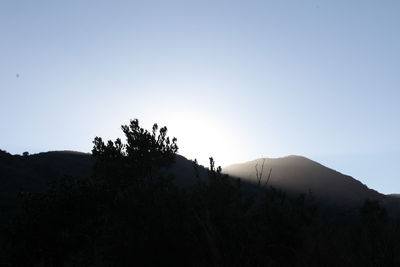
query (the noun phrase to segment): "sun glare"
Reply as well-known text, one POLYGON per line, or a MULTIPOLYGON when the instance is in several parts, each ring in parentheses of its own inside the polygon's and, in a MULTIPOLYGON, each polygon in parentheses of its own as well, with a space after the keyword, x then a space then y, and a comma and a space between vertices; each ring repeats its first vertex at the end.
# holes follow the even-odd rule
POLYGON ((217 165, 224 166, 235 162, 235 159, 233 151, 240 144, 239 139, 235 132, 231 129, 223 122, 208 114, 202 113, 186 113, 177 113, 170 115, 163 121, 169 130, 169 135, 177 137, 180 154, 192 160, 197 159, 199 164, 207 166, 209 165, 209 157, 213 157, 217 165))

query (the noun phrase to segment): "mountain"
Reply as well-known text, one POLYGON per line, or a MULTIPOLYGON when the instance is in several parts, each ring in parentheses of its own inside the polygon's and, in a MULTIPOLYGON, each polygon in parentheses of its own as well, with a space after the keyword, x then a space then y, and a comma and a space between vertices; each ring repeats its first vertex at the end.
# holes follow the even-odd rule
MULTIPOLYGON (((284 266, 337 266, 345 260, 352 266, 399 266, 395 251, 399 246, 400 232, 396 220, 387 219, 386 212, 377 202, 367 202, 361 208, 353 205, 361 203, 365 198, 388 199, 385 208, 390 207, 397 211, 399 196, 385 196, 368 188, 356 180, 303 157, 293 156, 276 159, 262 159, 229 166, 222 171, 242 179, 242 193, 221 181, 215 175, 211 175, 211 186, 200 185, 190 190, 180 190, 157 183, 144 186, 140 183, 133 183, 127 190, 118 183, 114 190, 101 186, 85 186, 66 191, 60 190, 28 201, 27 210, 15 221, 10 221, 15 213, 22 210, 16 194, 20 191, 40 192, 48 189, 48 184, 67 175, 80 179, 91 175, 94 159, 90 154, 67 151, 60 151, 21 156, 0 151, 0 213, 0 262, 5 266, 50 265, 80 266, 95 265, 127 265, 138 262, 150 265, 165 264, 165 261, 175 261, 169 265, 284 266), (318 201, 314 202, 298 198, 294 198, 275 190, 264 191, 257 183, 255 165, 259 171, 264 162, 262 182, 282 189, 294 195, 311 191, 318 201), (248 194, 257 194, 261 197, 247 198, 248 194), (326 203, 337 205, 328 207, 326 203)), ((176 184, 185 187, 195 183, 197 179, 207 179, 208 170, 179 155, 173 165, 159 171, 174 174, 176 184)), ((114 183, 107 183, 101 185, 110 186, 114 183)))
MULTIPOLYGON (((80 179, 90 177, 94 164, 94 159, 91 154, 72 151, 52 151, 24 156, 18 155, 12 155, 5 151, 0 150, 0 217, 7 217, 15 211, 20 202, 19 193, 24 192, 34 193, 46 191, 52 183, 65 177, 69 177, 75 179, 80 179)), ((186 187, 192 185, 195 181, 193 162, 177 154, 175 162, 172 166, 163 170, 168 174, 172 174, 177 184, 186 187)), ((198 166, 198 171, 200 179, 205 179, 207 176, 207 169, 202 166, 198 166)))
POLYGON ((65 176, 71 176, 77 178, 81 178, 90 175, 94 160, 91 154, 71 151, 55 151, 35 154, 26 156, 12 155, 4 151, 0 151, 0 179, 2 186, 0 190, 3 192, 6 191, 11 192, 16 190, 21 191, 35 192, 44 190, 48 185, 49 182, 59 179, 65 176))
POLYGON ((90 176, 94 162, 94 160, 91 154, 71 151, 55 151, 35 154, 26 156, 12 155, 0 149, 0 217, 7 217, 14 212, 19 204, 19 199, 18 194, 21 192, 42 192, 48 189, 51 183, 66 176, 77 178, 77 179, 90 176))
MULTIPOLYGON (((257 163, 260 171, 264 159, 265 161, 262 183, 265 183, 270 169, 271 175, 267 185, 278 188, 295 195, 312 192, 313 196, 324 203, 347 206, 359 206, 366 198, 383 200, 392 206, 397 206, 398 198, 386 196, 373 190, 351 177, 328 168, 304 157, 295 156, 274 159, 270 158, 253 160, 248 162, 231 165, 223 168, 223 173, 230 175, 232 179, 241 178, 243 188, 245 192, 250 193, 260 192, 260 187, 257 186, 256 172, 255 167, 257 163)), ((25 156, 13 155, 0 150, 0 215, 6 215, 15 209, 19 204, 18 192, 43 192, 49 188, 49 184, 66 176, 78 179, 91 176, 94 160, 91 154, 71 151, 53 151, 25 156)), ((170 167, 162 170, 173 175, 175 183, 186 188, 196 182, 194 163, 182 156, 177 155, 175 163, 170 167)), ((197 169, 199 179, 207 180, 207 168, 200 165, 197 169)))
POLYGON ((269 172, 271 173, 267 186, 272 186, 294 194, 308 194, 310 191, 315 198, 328 204, 352 206, 359 206, 366 198, 381 200, 386 196, 374 190, 368 188, 368 187, 352 177, 345 175, 302 156, 288 156, 280 158, 269 158, 259 159, 243 163, 235 164, 223 168, 222 172, 231 176, 240 177, 249 182, 257 183, 256 164, 259 174, 264 161, 262 184, 268 180, 269 172))

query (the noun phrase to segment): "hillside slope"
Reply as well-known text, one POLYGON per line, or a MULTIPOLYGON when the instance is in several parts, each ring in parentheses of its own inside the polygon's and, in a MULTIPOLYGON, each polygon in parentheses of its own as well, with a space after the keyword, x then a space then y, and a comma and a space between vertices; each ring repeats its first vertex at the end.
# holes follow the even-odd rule
MULTIPOLYGON (((358 205, 363 202, 366 198, 373 199, 383 199, 385 196, 374 190, 370 189, 365 185, 353 178, 326 167, 318 163, 304 157, 298 156, 289 156, 281 158, 266 158, 264 166, 263 181, 266 182, 270 169, 271 173, 268 185, 282 189, 285 191, 300 194, 302 193, 307 194, 310 192, 318 199, 330 204, 351 205, 358 205)), ((233 176, 240 177, 245 180, 250 182, 257 183, 256 172, 255 167, 257 163, 260 171, 264 159, 258 159, 252 161, 231 165, 223 168, 223 173, 233 176)))
MULTIPOLYGON (((361 204, 366 198, 375 199, 383 199, 392 206, 399 202, 394 198, 387 197, 369 188, 360 182, 349 176, 344 175, 306 158, 298 156, 290 156, 285 158, 271 159, 265 159, 264 174, 263 180, 265 181, 270 169, 272 170, 268 186, 273 186, 294 194, 308 193, 311 191, 314 196, 325 203, 344 206, 352 206, 361 204)), ((69 151, 57 151, 42 153, 26 156, 13 155, 0 150, 0 215, 6 215, 18 205, 18 192, 43 192, 48 188, 50 183, 63 177, 68 176, 78 179, 91 176, 94 160, 91 154, 69 151)), ((255 166, 257 162, 260 169, 263 159, 228 166, 223 169, 223 173, 230 175, 233 179, 242 178, 242 188, 247 192, 252 194, 261 190, 256 185, 256 175, 255 166)), ((173 175, 176 184, 185 187, 195 184, 196 178, 193 162, 178 154, 175 163, 164 171, 173 175)), ((200 165, 197 170, 200 179, 207 180, 207 169, 200 165)))
POLYGON ((18 194, 21 192, 43 192, 49 188, 49 184, 66 176, 77 178, 77 179, 89 176, 91 173, 94 160, 90 154, 70 151, 57 151, 34 154, 28 156, 12 155, 0 149, 0 217, 8 217, 15 209, 19 202, 18 194))

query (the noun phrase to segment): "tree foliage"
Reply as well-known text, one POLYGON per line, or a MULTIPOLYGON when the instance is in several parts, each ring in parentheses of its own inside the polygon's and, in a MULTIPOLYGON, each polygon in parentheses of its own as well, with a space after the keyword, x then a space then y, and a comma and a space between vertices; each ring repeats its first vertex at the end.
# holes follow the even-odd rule
POLYGON ((178 150, 177 141, 176 137, 171 139, 167 136, 167 127, 163 127, 159 129, 157 124, 154 124, 151 132, 140 127, 138 119, 130 120, 130 124, 121 126, 123 132, 126 138, 125 145, 118 137, 114 142, 110 140, 105 143, 101 137, 97 137, 93 140, 94 145, 92 153, 96 160, 95 178, 106 181, 113 185, 117 184, 125 186, 130 183, 145 179, 152 175, 155 170, 173 163, 175 155, 178 150))

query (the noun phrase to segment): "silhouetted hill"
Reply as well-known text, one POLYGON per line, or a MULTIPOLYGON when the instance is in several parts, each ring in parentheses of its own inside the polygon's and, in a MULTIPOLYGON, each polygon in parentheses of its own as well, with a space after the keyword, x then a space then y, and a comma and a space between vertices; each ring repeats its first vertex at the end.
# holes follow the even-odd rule
MULTIPOLYGON (((307 158, 299 156, 290 156, 281 158, 265 158, 263 177, 263 182, 265 182, 271 169, 271 174, 268 186, 276 187, 288 192, 292 192, 297 194, 302 193, 307 194, 311 192, 315 198, 329 204, 352 206, 359 205, 366 199, 376 199, 383 200, 385 196, 374 190, 370 189, 365 185, 353 178, 335 171, 307 158)), ((252 161, 231 165, 223 168, 223 173, 233 176, 240 177, 247 181, 257 183, 256 172, 255 167, 257 163, 260 171, 264 159, 258 159, 252 161)))
MULTIPOLYGON (((91 154, 72 151, 52 151, 25 156, 17 155, 12 155, 4 151, 0 150, 0 215, 9 213, 10 210, 14 210, 18 201, 18 194, 22 192, 30 193, 45 192, 51 183, 65 177, 69 177, 75 179, 80 179, 88 177, 92 174, 94 163, 94 159, 91 154)), ((185 187, 192 185, 195 181, 193 160, 191 161, 177 154, 174 165, 164 171, 173 175, 174 179, 178 185, 185 187)), ((202 166, 198 166, 199 179, 205 179, 207 176, 207 169, 202 166)))
POLYGON ((384 201, 383 199, 383 204, 384 204, 389 213, 394 214, 398 217, 400 217, 400 194, 388 194, 387 196, 386 194, 384 201))
MULTIPOLYGON (((388 205, 394 206, 399 202, 398 198, 385 196, 369 188, 360 182, 349 176, 344 175, 306 158, 298 156, 290 156, 276 159, 266 159, 264 169, 264 183, 268 175, 268 171, 272 168, 271 178, 268 185, 296 194, 312 192, 315 197, 325 203, 350 206, 359 205, 367 198, 374 199, 384 199, 388 205)), ((91 154, 71 151, 53 151, 26 156, 12 155, 4 151, 0 151, 0 180, 1 184, 0 191, 0 211, 3 215, 16 208, 19 192, 43 192, 49 188, 49 184, 66 176, 78 179, 91 176, 94 160, 91 154)), ((195 177, 195 170, 193 162, 178 154, 175 163, 165 171, 173 176, 176 184, 185 187, 192 185, 199 179, 206 180, 208 169, 200 165, 197 169, 198 178, 195 177)), ((262 158, 252 161, 228 166, 223 169, 223 173, 230 175, 233 179, 242 178, 242 188, 251 194, 260 190, 256 185, 256 174, 255 167, 257 163, 261 168, 262 158)))
POLYGON ((1 191, 6 191, 10 192, 15 190, 22 191, 35 192, 44 190, 51 181, 67 176, 71 176, 77 178, 81 178, 90 175, 94 161, 91 154, 69 151, 55 151, 36 154, 27 156, 13 155, 3 151, 0 151, 0 177, 2 184, 1 191))
POLYGON ((79 179, 90 175, 94 161, 91 154, 71 151, 55 151, 35 154, 26 156, 12 155, 4 151, 0 151, 0 214, 7 214, 16 207, 18 199, 18 193, 23 192, 42 192, 48 189, 51 182, 58 180, 66 176, 72 177, 79 179))
MULTIPOLYGON (((180 155, 176 155, 175 162, 170 167, 165 170, 167 174, 172 175, 176 184, 185 187, 192 186, 196 179, 195 175, 195 171, 194 162, 180 155)), ((199 165, 197 168, 199 179, 205 180, 207 177, 207 169, 203 166, 199 165)))

